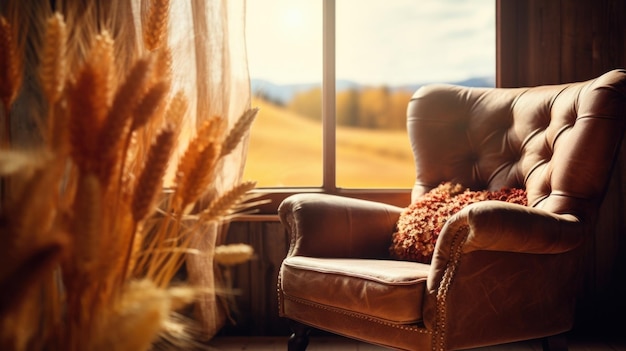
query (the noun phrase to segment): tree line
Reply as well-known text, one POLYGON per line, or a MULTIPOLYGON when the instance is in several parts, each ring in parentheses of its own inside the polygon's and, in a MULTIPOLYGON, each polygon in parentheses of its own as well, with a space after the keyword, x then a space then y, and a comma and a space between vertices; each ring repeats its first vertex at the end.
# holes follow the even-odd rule
MULTIPOLYGON (((336 96, 336 117, 337 125, 373 129, 406 129, 406 111, 407 105, 413 93, 401 90, 392 90, 385 86, 356 89, 349 89, 338 92, 336 96)), ((322 112, 322 99, 321 88, 317 87, 297 94, 286 104, 286 108, 306 117, 316 120, 321 120, 322 112)))

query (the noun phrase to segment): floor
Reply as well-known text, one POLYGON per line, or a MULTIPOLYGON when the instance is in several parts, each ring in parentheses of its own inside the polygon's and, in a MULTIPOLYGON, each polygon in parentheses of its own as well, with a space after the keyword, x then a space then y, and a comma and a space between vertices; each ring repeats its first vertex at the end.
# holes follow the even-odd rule
MULTIPOLYGON (((209 350, 230 351, 239 351, 243 350, 258 351, 286 351, 287 339, 282 337, 218 337, 209 342, 209 350)), ((339 337, 312 337, 307 351, 387 351, 391 349, 381 347, 339 337)), ((569 351, 626 351, 626 343, 622 342, 570 340, 568 341, 569 351)), ((541 342, 537 341, 530 341, 508 344, 495 347, 486 347, 473 350, 476 351, 494 351, 498 350, 511 351, 542 351, 541 342)))

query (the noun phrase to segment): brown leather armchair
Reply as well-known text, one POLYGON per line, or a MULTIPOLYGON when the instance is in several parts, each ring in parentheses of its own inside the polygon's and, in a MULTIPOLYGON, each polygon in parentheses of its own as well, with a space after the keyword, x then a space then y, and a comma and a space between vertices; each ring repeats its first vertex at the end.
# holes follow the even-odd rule
POLYGON ((412 192, 413 201, 444 181, 455 181, 476 190, 498 190, 504 187, 526 188, 529 206, 496 201, 484 201, 467 206, 448 220, 439 237, 431 264, 392 260, 388 250, 401 208, 381 203, 323 194, 298 194, 285 199, 279 209, 280 218, 290 234, 290 248, 280 270, 278 291, 280 315, 293 320, 294 333, 289 342, 289 350, 305 350, 309 326, 371 343, 404 350, 450 350, 492 345, 530 339, 546 338, 545 347, 555 340, 565 347, 563 334, 572 328, 581 273, 582 243, 592 235, 597 215, 624 133, 626 122, 626 70, 613 70, 591 81, 525 88, 471 88, 447 85, 430 85, 417 90, 408 107, 408 129, 416 164, 416 180, 412 192))

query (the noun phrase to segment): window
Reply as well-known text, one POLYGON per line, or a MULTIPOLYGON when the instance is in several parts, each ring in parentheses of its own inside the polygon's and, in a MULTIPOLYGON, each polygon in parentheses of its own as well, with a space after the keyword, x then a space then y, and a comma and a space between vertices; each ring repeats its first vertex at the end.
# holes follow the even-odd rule
POLYGON ((321 95, 323 68, 323 2, 318 0, 248 0, 247 5, 247 46, 252 93, 254 97, 252 105, 261 108, 252 127, 248 157, 244 177, 257 181, 258 187, 320 187, 322 183, 322 152, 321 95))
POLYGON ((244 178, 256 180, 260 188, 308 188, 313 191, 338 192, 351 189, 388 193, 407 190, 412 186, 414 169, 411 151, 405 129, 406 106, 412 94, 420 85, 431 82, 446 82, 477 86, 495 86, 495 4, 493 0, 396 0, 392 2, 381 0, 248 0, 247 5, 247 38, 250 76, 252 80, 253 104, 261 108, 252 130, 244 178))

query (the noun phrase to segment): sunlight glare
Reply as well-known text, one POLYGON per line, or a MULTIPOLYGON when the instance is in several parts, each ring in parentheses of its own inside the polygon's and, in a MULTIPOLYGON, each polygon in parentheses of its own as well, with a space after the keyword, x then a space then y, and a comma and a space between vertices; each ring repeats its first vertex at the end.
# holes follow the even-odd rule
POLYGON ((286 8, 282 17, 285 25, 285 28, 292 29, 302 28, 305 17, 301 8, 291 6, 286 8))

